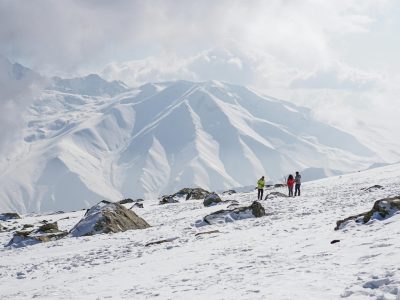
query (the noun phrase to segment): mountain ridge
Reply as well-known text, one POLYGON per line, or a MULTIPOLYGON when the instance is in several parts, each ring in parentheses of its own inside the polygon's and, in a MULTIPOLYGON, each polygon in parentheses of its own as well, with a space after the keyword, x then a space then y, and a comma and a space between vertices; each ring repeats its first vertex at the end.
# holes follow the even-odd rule
MULTIPOLYGON (((260 96, 249 89, 236 85, 214 81, 200 82, 176 81, 160 83, 150 83, 135 89, 126 90, 113 96, 81 94, 46 89, 31 107, 23 148, 24 153, 18 163, 9 164, 9 172, 0 176, 0 194, 3 200, 0 207, 18 211, 69 210, 82 208, 104 198, 113 199, 128 197, 154 198, 186 186, 199 186, 211 190, 250 185, 261 175, 267 176, 269 180, 280 181, 289 172, 310 168, 323 168, 328 175, 330 170, 350 171, 368 166, 377 159, 372 151, 360 143, 351 135, 313 119, 309 110, 272 98, 260 96)), ((90 90, 101 90, 102 87, 91 86, 90 90)))

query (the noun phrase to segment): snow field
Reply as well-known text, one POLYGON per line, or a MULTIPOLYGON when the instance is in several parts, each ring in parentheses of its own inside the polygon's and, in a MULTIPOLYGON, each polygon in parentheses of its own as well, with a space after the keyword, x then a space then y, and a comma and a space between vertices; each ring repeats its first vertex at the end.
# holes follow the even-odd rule
MULTIPOLYGON (((348 175, 330 178, 303 184, 301 197, 291 198, 276 198, 262 202, 268 215, 261 218, 247 219, 224 224, 196 227, 195 223, 207 214, 226 207, 222 205, 204 208, 201 201, 191 200, 174 204, 158 205, 156 201, 144 201, 144 209, 135 209, 136 213, 154 227, 143 230, 134 230, 116 234, 76 238, 69 237, 56 241, 16 249, 0 248, 0 297, 10 299, 36 298, 53 299, 125 299, 146 299, 156 297, 160 299, 233 299, 377 299, 400 300, 400 217, 399 213, 383 221, 373 220, 365 225, 350 223, 342 230, 334 231, 336 220, 369 210, 375 200, 400 194, 400 164, 348 175), (173 241, 145 247, 148 242, 177 237, 173 241), (361 189, 380 183, 384 188, 367 192, 361 189), (196 233, 218 229, 219 233, 195 236, 196 233), (339 239, 340 243, 330 244, 333 239, 339 239)), ((18 224, 31 223, 46 219, 54 221, 67 217, 59 222, 60 229, 70 229, 83 216, 84 211, 53 215, 29 215, 17 220, 18 224)), ((246 206, 256 199, 256 191, 221 197, 225 200, 234 199, 246 206)), ((0 242, 5 245, 11 237, 11 233, 0 233, 0 242)), ((286 193, 284 188, 276 190, 286 193)))

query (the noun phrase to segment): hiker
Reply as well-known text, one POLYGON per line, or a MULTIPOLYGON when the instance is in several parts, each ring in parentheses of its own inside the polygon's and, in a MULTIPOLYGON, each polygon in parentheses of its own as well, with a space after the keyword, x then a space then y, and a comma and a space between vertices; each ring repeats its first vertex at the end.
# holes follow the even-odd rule
POLYGON ((297 193, 299 197, 300 196, 300 192, 301 180, 301 176, 298 171, 297 173, 296 171, 295 180, 294 178, 295 182, 295 195, 293 196, 297 196, 297 193))
POLYGON ((288 177, 287 182, 287 184, 289 192, 289 197, 293 197, 293 189, 295 181, 295 180, 292 174, 291 173, 288 177))
POLYGON ((265 183, 264 176, 263 176, 258 180, 257 184, 258 192, 258 200, 262 200, 263 196, 263 194, 265 183))

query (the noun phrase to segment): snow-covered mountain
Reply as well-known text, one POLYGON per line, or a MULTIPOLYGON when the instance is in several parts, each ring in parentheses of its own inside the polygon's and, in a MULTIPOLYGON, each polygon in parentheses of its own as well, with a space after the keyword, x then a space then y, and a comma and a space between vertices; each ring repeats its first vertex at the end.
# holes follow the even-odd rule
POLYGON ((275 182, 281 181, 284 176, 295 171, 311 168, 323 170, 323 174, 329 174, 329 169, 344 172, 365 168, 377 160, 374 153, 349 134, 315 120, 308 110, 280 100, 260 95, 244 87, 213 81, 200 83, 184 81, 148 84, 130 91, 117 82, 111 83, 93 76, 77 80, 59 80, 32 105, 27 127, 24 131, 24 141, 16 151, 8 156, 0 166, 0 211, 10 210, 23 212, 30 211, 71 210, 88 206, 104 198, 114 200, 130 197, 150 198, 175 191, 181 187, 198 186, 211 190, 221 189, 252 184, 262 175, 275 182), (120 92, 110 87, 121 87, 120 92))
POLYGON ((125 92, 129 89, 123 82, 119 81, 115 81, 109 82, 103 79, 96 74, 91 74, 81 78, 81 77, 69 79, 63 79, 59 77, 54 77, 49 88, 55 90, 66 93, 86 95, 93 96, 114 96, 121 93, 125 92))

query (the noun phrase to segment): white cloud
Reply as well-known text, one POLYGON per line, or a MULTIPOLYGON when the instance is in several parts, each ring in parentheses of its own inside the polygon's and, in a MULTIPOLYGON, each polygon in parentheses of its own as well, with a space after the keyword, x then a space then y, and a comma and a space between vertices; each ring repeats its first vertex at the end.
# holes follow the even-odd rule
MULTIPOLYGON (((395 37, 400 34, 398 2, 391 0, 354 0, 338 1, 316 0, 275 0, 267 1, 213 0, 193 1, 189 0, 107 1, 78 0, 62 1, 41 0, 37 1, 16 1, 0 1, 0 53, 30 66, 49 75, 86 73, 96 71, 101 72, 107 79, 121 79, 134 86, 147 82, 181 79, 198 80, 217 79, 256 87, 271 94, 316 107, 319 116, 336 123, 356 127, 360 119, 371 115, 358 113, 356 109, 363 103, 368 103, 361 110, 379 111, 383 114, 398 101, 397 85, 400 63, 398 58, 399 42, 395 37)), ((391 112, 387 112, 388 117, 394 117, 391 112)))
POLYGON ((39 90, 40 83, 42 79, 35 73, 17 64, 13 64, 2 56, 0 56, 0 139, 0 153, 6 152, 13 148, 13 143, 17 140, 21 138, 20 131, 24 123, 24 115, 32 102, 36 94, 39 90))

